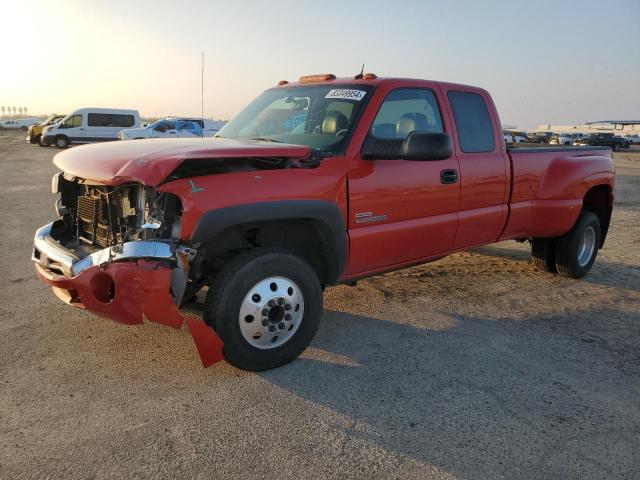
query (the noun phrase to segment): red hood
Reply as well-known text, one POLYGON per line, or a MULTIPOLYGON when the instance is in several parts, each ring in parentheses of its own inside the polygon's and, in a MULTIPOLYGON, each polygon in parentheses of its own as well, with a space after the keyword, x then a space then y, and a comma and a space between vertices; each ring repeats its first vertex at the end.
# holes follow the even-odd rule
POLYGON ((191 138, 187 139, 158 139, 119 141, 75 147, 58 154, 53 159, 54 164, 62 171, 76 177, 107 185, 116 185, 131 182, 136 182, 151 186, 159 185, 184 159, 196 159, 257 157, 302 158, 307 157, 311 151, 310 147, 257 141, 214 138, 191 138))

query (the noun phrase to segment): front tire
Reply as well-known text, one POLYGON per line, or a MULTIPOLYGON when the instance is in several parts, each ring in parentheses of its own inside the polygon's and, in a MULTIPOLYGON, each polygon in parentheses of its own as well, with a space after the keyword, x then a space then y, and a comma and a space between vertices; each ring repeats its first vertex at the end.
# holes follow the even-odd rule
POLYGON ((598 217, 593 212, 587 211, 582 211, 574 227, 566 234, 557 239, 556 252, 556 267, 559 274, 566 277, 575 278, 581 278, 585 276, 592 266, 596 258, 601 239, 601 227, 598 217))
POLYGON ((55 137, 54 142, 53 142, 58 149, 65 149, 68 147, 69 143, 67 137, 63 136, 57 136, 59 137, 55 137))
POLYGON ((239 254, 222 269, 215 278, 208 292, 204 312, 204 321, 217 332, 224 344, 223 352, 228 362, 241 369, 253 371, 267 370, 291 362, 308 346, 318 329, 323 307, 322 290, 316 274, 304 260, 288 252, 276 249, 256 248, 239 254))

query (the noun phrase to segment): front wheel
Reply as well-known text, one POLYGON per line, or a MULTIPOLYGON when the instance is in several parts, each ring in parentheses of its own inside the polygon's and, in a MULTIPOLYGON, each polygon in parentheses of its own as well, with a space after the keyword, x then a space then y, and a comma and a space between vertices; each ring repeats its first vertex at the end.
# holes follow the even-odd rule
POLYGON ((582 211, 574 227, 566 234, 557 239, 556 248, 556 267, 559 274, 566 277, 577 278, 581 278, 586 275, 594 263, 599 247, 601 239, 601 227, 598 217, 593 212, 587 211, 582 211))
POLYGON ((315 272, 304 260, 286 251, 263 248, 257 248, 238 254, 215 278, 207 295, 204 316, 205 322, 217 332, 224 344, 223 352, 228 362, 243 370, 260 371, 281 366, 295 359, 309 344, 317 331, 323 308, 322 290, 315 272))
POLYGON ((68 147, 69 143, 67 137, 63 136, 59 136, 54 139, 54 143, 57 148, 61 149, 65 149, 68 147))

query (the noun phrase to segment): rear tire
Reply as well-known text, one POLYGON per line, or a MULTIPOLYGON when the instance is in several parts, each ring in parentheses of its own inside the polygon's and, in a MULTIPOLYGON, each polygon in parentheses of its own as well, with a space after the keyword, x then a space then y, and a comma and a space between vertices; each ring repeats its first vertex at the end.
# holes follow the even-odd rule
POLYGON ((556 246, 556 267, 559 274, 565 277, 576 278, 582 278, 589 272, 596 258, 601 239, 601 227, 598 217, 592 212, 586 210, 581 212, 575 225, 568 233, 558 238, 556 246))
POLYGON ((542 271, 550 273, 557 273, 555 255, 556 257, 556 238, 533 238, 531 242, 533 262, 536 268, 542 271))
POLYGON ((321 286, 313 269, 302 259, 286 251, 268 248, 257 248, 241 253, 227 264, 216 276, 208 292, 204 312, 204 321, 217 332, 224 344, 223 352, 228 362, 242 370, 261 371, 277 367, 293 361, 309 344, 317 331, 322 314, 323 302, 321 286))

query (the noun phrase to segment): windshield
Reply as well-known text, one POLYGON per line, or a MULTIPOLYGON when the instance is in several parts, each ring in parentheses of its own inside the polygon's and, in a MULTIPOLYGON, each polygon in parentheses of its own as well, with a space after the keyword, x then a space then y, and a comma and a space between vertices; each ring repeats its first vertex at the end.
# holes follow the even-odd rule
POLYGON ((222 128, 216 136, 226 138, 254 139, 309 146, 316 150, 335 152, 341 150, 348 135, 355 125, 355 120, 370 96, 371 86, 357 85, 342 86, 333 84, 298 87, 279 88, 266 91, 252 102, 232 120, 222 128))

